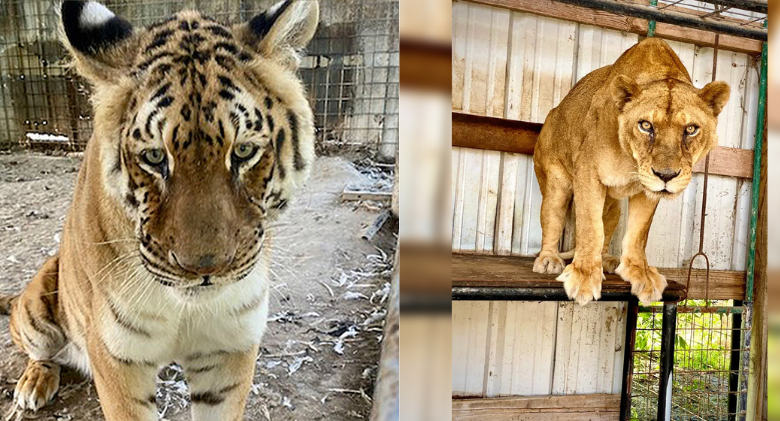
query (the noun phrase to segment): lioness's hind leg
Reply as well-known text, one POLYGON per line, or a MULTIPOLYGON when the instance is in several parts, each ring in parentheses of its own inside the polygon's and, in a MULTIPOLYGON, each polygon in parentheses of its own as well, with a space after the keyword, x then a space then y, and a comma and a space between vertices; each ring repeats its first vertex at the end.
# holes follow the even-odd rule
POLYGON ((603 213, 604 233, 605 233, 602 254, 602 267, 605 272, 613 274, 620 263, 620 258, 609 254, 609 247, 611 240, 618 225, 621 215, 620 202, 617 200, 607 196, 603 213))
POLYGON ((56 393, 59 387, 60 373, 60 365, 52 361, 66 344, 66 337, 58 322, 57 294, 58 290, 58 257, 55 256, 46 261, 33 280, 27 286, 22 294, 12 302, 10 329, 13 340, 30 358, 28 364, 15 389, 14 400, 21 409, 37 410, 46 404, 56 393))
POLYGON ((537 176, 543 196, 541 208, 542 246, 539 254, 534 263, 533 271, 537 273, 554 274, 560 274, 563 270, 565 265, 558 252, 558 245, 564 226, 567 209, 572 196, 571 183, 563 175, 553 171, 544 171, 537 168, 537 176))

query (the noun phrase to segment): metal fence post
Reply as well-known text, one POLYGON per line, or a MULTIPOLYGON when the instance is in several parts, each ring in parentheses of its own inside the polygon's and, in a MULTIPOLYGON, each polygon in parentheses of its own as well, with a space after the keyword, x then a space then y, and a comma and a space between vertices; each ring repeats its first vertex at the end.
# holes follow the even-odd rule
POLYGON ((673 303, 664 303, 663 309, 662 328, 660 363, 660 377, 657 419, 660 421, 669 421, 671 418, 672 395, 674 360, 677 315, 677 302, 673 303))

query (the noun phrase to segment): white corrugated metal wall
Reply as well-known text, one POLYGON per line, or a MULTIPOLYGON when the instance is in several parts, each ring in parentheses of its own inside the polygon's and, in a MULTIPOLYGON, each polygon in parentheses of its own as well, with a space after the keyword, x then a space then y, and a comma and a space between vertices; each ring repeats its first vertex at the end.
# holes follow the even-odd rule
MULTIPOLYGON (((621 304, 599 303, 580 308, 570 303, 453 303, 453 396, 492 396, 514 394, 617 393, 620 389, 618 378, 621 366, 625 307, 621 304), (604 326, 605 313, 614 313, 615 324, 611 329, 604 326), (532 324, 523 319, 532 315, 532 324), (589 373, 597 367, 600 374, 589 373)), ((613 63, 620 54, 640 40, 639 35, 465 2, 453 2, 452 111, 542 123, 550 109, 557 105, 575 82, 594 69, 613 63)), ((530 156, 489 151, 452 148, 452 250, 504 255, 531 255, 539 251, 541 239, 539 216, 541 197, 530 156)), ((713 269, 745 270, 750 191, 750 182, 730 177, 710 176, 704 245, 713 269)), ((681 197, 660 203, 649 236, 647 252, 650 263, 660 267, 683 267, 697 250, 703 178, 699 173, 681 197)), ((758 90, 758 69, 753 57, 721 50, 718 56, 717 79, 727 81, 732 87, 732 97, 719 119, 719 145, 752 150, 758 90)), ((712 79, 713 49, 669 41, 690 72, 695 86, 702 87, 712 79)), ((612 241, 613 253, 619 254, 625 216, 625 200, 623 220, 612 241)))

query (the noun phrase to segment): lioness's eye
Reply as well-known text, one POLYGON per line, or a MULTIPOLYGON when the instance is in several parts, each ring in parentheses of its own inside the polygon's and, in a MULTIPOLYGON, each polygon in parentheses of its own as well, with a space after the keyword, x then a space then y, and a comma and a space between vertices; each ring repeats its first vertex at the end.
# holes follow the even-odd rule
POLYGON ((688 136, 693 136, 697 134, 699 130, 699 127, 695 125, 688 125, 685 130, 685 134, 688 136))
POLYGON ((247 143, 237 144, 233 151, 233 154, 236 160, 241 161, 246 161, 252 158, 258 149, 255 145, 247 143))
POLYGON ((653 130, 653 125, 649 122, 645 120, 641 120, 639 123, 639 128, 641 131, 649 133, 653 130))
POLYGON ((158 148, 153 149, 148 149, 143 152, 142 158, 148 165, 153 166, 158 166, 162 164, 165 160, 165 154, 163 150, 158 148))

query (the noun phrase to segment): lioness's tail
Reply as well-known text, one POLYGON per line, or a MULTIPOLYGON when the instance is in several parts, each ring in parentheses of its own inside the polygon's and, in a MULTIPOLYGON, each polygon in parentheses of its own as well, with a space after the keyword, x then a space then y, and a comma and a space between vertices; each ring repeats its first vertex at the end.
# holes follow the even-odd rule
POLYGON ((574 249, 568 251, 559 253, 559 257, 564 260, 568 260, 573 258, 574 256, 574 249))
POLYGON ((0 315, 10 315, 11 309, 12 309, 13 301, 18 298, 19 294, 15 295, 0 295, 0 315))

